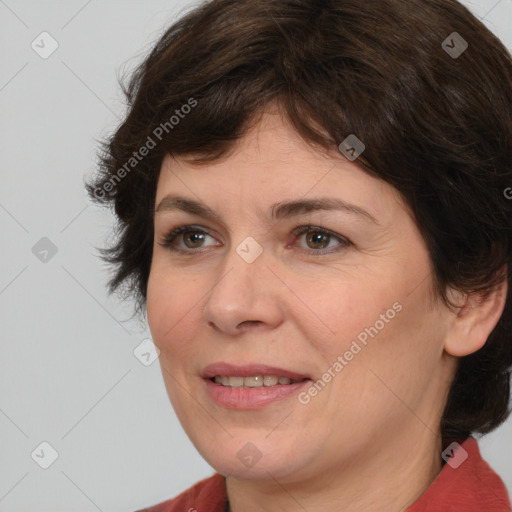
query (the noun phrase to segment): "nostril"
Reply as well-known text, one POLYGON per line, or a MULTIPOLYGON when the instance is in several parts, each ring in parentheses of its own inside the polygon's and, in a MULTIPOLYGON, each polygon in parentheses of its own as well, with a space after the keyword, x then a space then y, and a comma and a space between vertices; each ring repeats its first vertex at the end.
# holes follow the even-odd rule
POLYGON ((258 324, 261 322, 259 321, 253 321, 247 320, 249 321, 244 321, 239 324, 238 327, 243 327, 247 325, 251 325, 258 324))

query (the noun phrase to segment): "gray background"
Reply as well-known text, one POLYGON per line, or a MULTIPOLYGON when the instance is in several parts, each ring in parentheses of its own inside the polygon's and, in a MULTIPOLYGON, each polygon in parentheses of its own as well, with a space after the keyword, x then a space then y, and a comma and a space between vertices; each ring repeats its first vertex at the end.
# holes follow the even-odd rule
MULTIPOLYGON (((43 1, 0 0, 0 126, 1 156, 0 223, 2 246, 0 254, 0 321, 2 337, 0 367, 0 511, 129 511, 167 499, 214 471, 199 456, 180 427, 167 398, 157 361, 146 367, 133 353, 150 332, 130 317, 132 306, 106 294, 107 269, 97 257, 94 247, 103 245, 110 239, 113 220, 109 212, 97 208, 86 199, 82 177, 91 175, 96 161, 96 140, 110 133, 125 109, 117 80, 120 73, 134 68, 161 32, 177 16, 193 5, 189 0, 110 1, 90 0, 43 1), (39 35, 46 30, 57 43, 59 48, 45 60, 30 46, 34 40, 40 53, 51 50, 52 39, 39 35), (47 470, 39 466, 51 462, 51 449, 39 445, 46 440, 59 455, 47 470)), ((501 428, 479 442, 484 455, 512 491, 512 419, 501 428)), ((476 0, 466 3, 512 50, 512 0, 476 0)))

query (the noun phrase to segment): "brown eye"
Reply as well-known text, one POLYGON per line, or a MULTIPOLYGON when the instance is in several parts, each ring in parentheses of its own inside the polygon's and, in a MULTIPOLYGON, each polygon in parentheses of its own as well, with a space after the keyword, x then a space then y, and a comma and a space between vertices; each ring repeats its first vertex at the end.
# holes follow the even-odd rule
POLYGON ((344 237, 323 228, 311 226, 304 226, 297 229, 294 234, 295 234, 297 240, 304 239, 304 244, 298 244, 305 250, 311 253, 317 253, 319 254, 338 251, 352 245, 350 241, 344 237))
POLYGON ((202 229, 192 226, 183 226, 173 230, 165 236, 164 240, 160 243, 163 247, 176 252, 200 252, 198 251, 194 251, 208 246, 209 245, 219 245, 219 243, 210 235, 202 229), (206 243, 208 237, 215 243, 206 243))
POLYGON ((204 241, 205 235, 203 232, 193 231, 189 231, 184 233, 183 234, 183 239, 184 243, 187 247, 192 249, 200 247, 204 241))
POLYGON ((316 231, 310 231, 306 237, 306 241, 309 247, 313 249, 323 249, 327 247, 329 243, 331 236, 325 233, 316 231))

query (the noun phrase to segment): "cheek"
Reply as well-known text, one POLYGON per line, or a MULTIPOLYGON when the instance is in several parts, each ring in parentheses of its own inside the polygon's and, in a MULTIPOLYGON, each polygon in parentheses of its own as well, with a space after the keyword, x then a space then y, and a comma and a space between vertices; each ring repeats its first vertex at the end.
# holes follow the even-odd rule
POLYGON ((370 370, 383 377, 386 381, 406 390, 410 383, 422 380, 439 356, 442 345, 442 330, 436 310, 430 310, 426 305, 428 290, 428 279, 411 293, 417 281, 400 276, 400 272, 397 268, 395 273, 381 273, 379 279, 373 277, 351 276, 338 285, 324 288, 325 294, 314 293, 313 288, 304 290, 309 298, 312 310, 319 311, 322 322, 326 327, 322 327, 323 336, 302 320, 303 332, 314 345, 323 367, 320 371, 330 371, 345 376, 336 380, 335 388, 347 386, 346 391, 351 387, 350 383, 359 386, 369 384, 375 377, 370 370))
POLYGON ((413 295, 404 290, 388 291, 382 294, 379 300, 373 298, 361 304, 364 313, 353 311, 353 316, 346 319, 346 336, 342 334, 335 353, 331 353, 330 360, 334 361, 341 354, 343 368, 333 390, 335 394, 352 403, 354 411, 361 407, 361 418, 372 417, 378 422, 393 410, 397 418, 407 414, 404 402, 415 410, 422 402, 424 394, 429 387, 442 353, 444 329, 438 309, 430 310, 426 305, 427 287, 419 287, 413 295))
MULTIPOLYGON (((176 279, 176 272, 154 265, 151 270, 148 282, 147 293, 147 313, 149 325, 154 342, 163 354, 173 349, 175 344, 171 344, 172 339, 182 339, 184 332, 190 329, 192 318, 197 315, 197 309, 200 305, 202 294, 200 288, 193 278, 181 279, 176 279)), ((197 325, 197 317, 194 324, 197 325)))
POLYGON ((388 317, 395 316, 393 304, 396 300, 397 294, 390 291, 390 287, 384 286, 376 287, 372 280, 365 278, 357 278, 353 276, 349 279, 340 280, 335 284, 323 289, 321 294, 312 290, 308 293, 309 300, 319 315, 324 325, 325 337, 319 337, 310 332, 309 339, 315 340, 318 347, 323 352, 331 357, 341 355, 350 348, 352 341, 360 339, 363 343, 368 334, 368 330, 378 321, 379 330, 386 330, 387 324, 381 325, 380 315, 389 310, 388 317))

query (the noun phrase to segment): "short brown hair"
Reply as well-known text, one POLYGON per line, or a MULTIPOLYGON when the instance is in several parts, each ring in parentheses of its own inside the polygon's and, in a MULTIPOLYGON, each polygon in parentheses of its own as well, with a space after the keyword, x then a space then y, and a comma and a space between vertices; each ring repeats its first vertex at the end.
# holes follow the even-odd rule
MULTIPOLYGON (((143 63, 134 72, 125 90, 129 109, 124 121, 102 147, 99 173, 86 185, 91 198, 100 204, 113 206, 118 219, 116 243, 101 253, 115 268, 108 291, 124 290, 126 297, 135 296, 139 313, 144 309, 153 248, 153 212, 158 176, 164 155, 196 155, 201 163, 224 157, 270 102, 275 100, 300 135, 318 148, 332 148, 353 133, 367 146, 357 161, 366 171, 396 187, 410 208, 429 249, 436 289, 447 304, 446 286, 486 296, 502 282, 504 268, 508 285, 512 289, 512 202, 505 192, 512 187, 512 58, 502 43, 458 1, 450 0, 215 0, 197 7, 168 28, 143 63)), ((493 430, 507 418, 510 393, 510 370, 512 363, 512 300, 509 292, 504 312, 482 350, 460 359, 441 424, 443 444, 493 430)))

